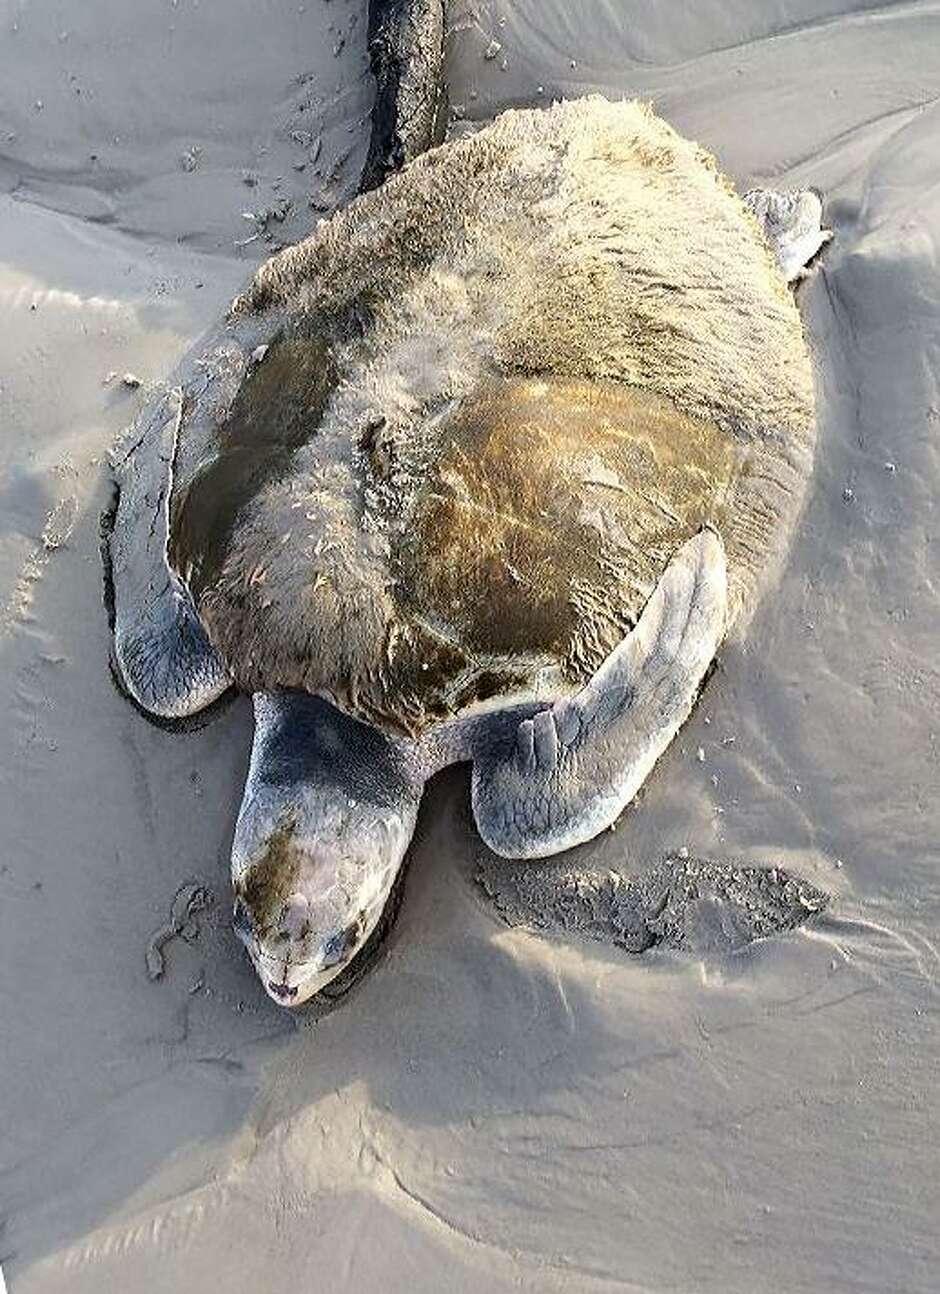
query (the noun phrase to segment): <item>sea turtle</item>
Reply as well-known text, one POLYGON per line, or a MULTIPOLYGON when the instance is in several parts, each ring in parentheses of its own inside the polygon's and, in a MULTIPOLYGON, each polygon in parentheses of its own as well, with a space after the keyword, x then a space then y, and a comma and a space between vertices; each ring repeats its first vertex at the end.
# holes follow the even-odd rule
POLYGON ((120 494, 110 546, 116 670, 128 693, 146 712, 169 719, 195 714, 233 685, 253 695, 256 733, 232 850, 236 926, 271 997, 296 1006, 323 987, 354 957, 376 924, 406 853, 427 777, 453 761, 472 763, 472 809, 483 841, 507 859, 551 855, 591 838, 618 818, 688 715, 725 633, 741 629, 789 542, 812 466, 814 435, 812 371, 798 313, 787 282, 825 238, 816 194, 738 196, 711 156, 638 103, 594 97, 505 113, 484 128, 433 148, 440 131, 441 0, 372 4, 373 51, 379 91, 365 191, 301 242, 263 263, 218 330, 185 361, 176 387, 148 408, 116 463, 120 494))

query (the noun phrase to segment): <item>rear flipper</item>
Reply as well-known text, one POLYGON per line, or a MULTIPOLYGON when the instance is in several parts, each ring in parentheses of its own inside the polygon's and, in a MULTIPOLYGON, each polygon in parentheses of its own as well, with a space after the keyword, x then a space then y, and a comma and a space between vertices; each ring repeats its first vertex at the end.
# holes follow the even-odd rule
POLYGON ((705 529, 681 547, 664 572, 635 629, 620 644, 581 691, 521 722, 509 740, 497 738, 473 756, 472 807, 481 837, 494 852, 508 858, 544 857, 588 841, 613 823, 632 798, 687 717, 725 630, 727 596, 724 548, 716 533, 705 529))
POLYGON ((165 719, 185 718, 204 709, 226 691, 231 681, 226 667, 208 641, 186 588, 167 564, 167 531, 172 472, 179 413, 176 399, 162 398, 149 420, 143 421, 141 437, 114 466, 119 495, 112 531, 105 541, 114 597, 114 657, 119 681, 134 702, 154 717, 165 719))
POLYGON ((743 201, 757 219, 787 281, 792 282, 805 276, 807 265, 825 243, 833 237, 832 230, 821 228, 822 202, 816 190, 808 189, 785 192, 761 189, 753 189, 744 194, 743 201))

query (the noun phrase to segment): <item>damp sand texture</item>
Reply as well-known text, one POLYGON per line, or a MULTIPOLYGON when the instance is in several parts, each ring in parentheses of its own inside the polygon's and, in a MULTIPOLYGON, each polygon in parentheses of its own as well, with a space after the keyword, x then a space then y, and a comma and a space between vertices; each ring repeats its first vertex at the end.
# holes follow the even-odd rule
POLYGON ((109 445, 196 337, 213 324, 276 239, 293 240, 353 190, 368 141, 364 12, 343 0, 286 7, 205 0, 199 5, 0 3, 0 580, 3 858, 0 862, 0 1263, 13 1294, 140 1289, 152 1294, 221 1285, 239 1294, 326 1278, 336 1290, 571 1291, 933 1291, 940 1252, 936 1003, 940 938, 938 572, 940 277, 931 248, 940 240, 940 15, 933 4, 721 3, 683 8, 533 0, 451 11, 450 100, 470 123, 509 105, 596 92, 648 99, 678 130, 709 148, 740 187, 819 185, 837 238, 799 294, 817 371, 818 460, 806 514, 777 592, 763 603, 743 645, 725 654, 697 710, 632 809, 577 866, 639 880, 670 854, 778 869, 831 896, 826 912, 798 929, 735 950, 627 949, 505 925, 473 878, 480 863, 459 771, 430 788, 397 922, 379 966, 325 1019, 292 1020, 265 999, 227 926, 228 848, 250 742, 250 716, 239 701, 199 731, 167 734, 146 724, 112 689, 97 547, 109 445), (144 953, 184 885, 206 885, 220 901, 199 913, 197 937, 167 943, 164 977, 150 981, 144 953))

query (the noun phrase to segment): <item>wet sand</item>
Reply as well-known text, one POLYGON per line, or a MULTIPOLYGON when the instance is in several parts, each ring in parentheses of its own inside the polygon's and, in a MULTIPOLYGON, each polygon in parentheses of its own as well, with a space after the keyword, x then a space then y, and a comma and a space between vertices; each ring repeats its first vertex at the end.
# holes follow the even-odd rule
POLYGON ((98 555, 99 515, 109 502, 106 451, 154 385, 222 309, 272 242, 293 240, 353 190, 367 142, 365 10, 352 0, 300 4, 11 0, 0 5, 0 683, 5 721, 0 739, 0 1129, 0 1260, 12 1294, 187 1288, 489 1291, 925 1291, 935 1289, 940 1229, 938 985, 940 981, 940 528, 940 5, 724 1, 682 8, 627 0, 529 0, 451 9, 451 102, 470 121, 512 105, 595 91, 647 98, 682 131, 709 146, 738 184, 819 185, 837 239, 799 293, 818 369, 819 447, 810 501, 788 569, 741 645, 727 648, 694 716, 615 831, 580 853, 579 865, 642 877, 672 851, 786 869, 833 897, 826 916, 733 953, 721 945, 628 952, 506 928, 473 879, 480 862, 459 770, 437 780, 424 805, 399 919, 379 963, 331 1015, 285 1014, 266 998, 228 928, 228 852, 250 741, 250 709, 239 699, 202 728, 176 735, 148 725, 113 688, 98 555), (181 886, 195 881, 215 893, 194 941, 168 941, 164 979, 149 980, 145 952, 181 886))

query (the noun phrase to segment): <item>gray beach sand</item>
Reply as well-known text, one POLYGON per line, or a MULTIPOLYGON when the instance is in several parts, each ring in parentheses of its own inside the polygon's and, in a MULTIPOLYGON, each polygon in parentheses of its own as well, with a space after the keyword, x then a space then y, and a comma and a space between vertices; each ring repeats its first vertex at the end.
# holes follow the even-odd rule
POLYGON ((918 1293, 936 1290, 940 1260, 940 660, 940 3, 853 4, 845 0, 716 0, 690 5, 618 0, 506 0, 451 9, 450 97, 467 120, 507 107, 596 91, 647 98, 682 131, 709 146, 739 185, 820 186, 837 239, 799 293, 819 372, 820 445, 808 509, 782 585, 763 604, 745 645, 728 648, 691 721, 615 831, 581 853, 586 865, 641 876, 672 851, 785 869, 832 896, 828 913, 797 930, 739 949, 625 951, 506 927, 473 879, 479 860, 461 771, 439 778, 425 802, 399 919, 380 962, 330 1015, 283 1013, 265 997, 228 926, 227 854, 250 742, 250 710, 240 699, 199 730, 177 735, 149 726, 113 688, 97 545, 110 443, 275 242, 294 240, 353 190, 365 149, 371 93, 360 0, 84 0, 0 0, 0 1048, 0 1261, 12 1294, 276 1290, 749 1294, 762 1290, 918 1293), (194 939, 167 942, 165 978, 150 982, 144 952, 181 886, 194 881, 214 891, 194 939))

